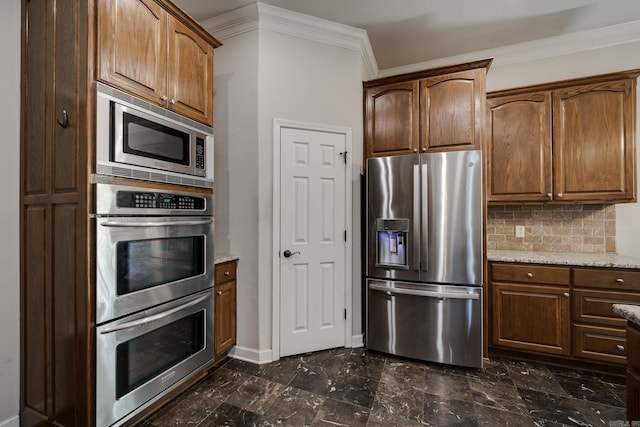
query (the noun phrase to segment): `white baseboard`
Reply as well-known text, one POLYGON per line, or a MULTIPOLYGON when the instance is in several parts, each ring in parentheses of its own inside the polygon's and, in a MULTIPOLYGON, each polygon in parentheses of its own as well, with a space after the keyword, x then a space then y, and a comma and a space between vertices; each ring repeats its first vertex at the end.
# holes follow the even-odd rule
POLYGON ((228 356, 237 359, 245 361, 256 364, 265 364, 273 361, 272 349, 264 350, 258 350, 250 348, 245 347, 241 347, 236 345, 229 351, 228 356))
POLYGON ((0 427, 19 427, 20 423, 19 422, 19 417, 20 416, 16 415, 14 417, 1 421, 0 422, 0 427))
POLYGON ((363 334, 359 334, 357 335, 353 335, 351 338, 351 347, 354 348, 363 347, 364 345, 364 336, 363 334))

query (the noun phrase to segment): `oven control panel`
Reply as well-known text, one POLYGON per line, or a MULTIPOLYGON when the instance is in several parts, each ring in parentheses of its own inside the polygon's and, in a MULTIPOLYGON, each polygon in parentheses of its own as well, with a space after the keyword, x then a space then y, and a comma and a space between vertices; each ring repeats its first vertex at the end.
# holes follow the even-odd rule
POLYGON ((118 208, 162 209, 179 210, 205 210, 205 198, 178 194, 137 191, 117 191, 116 203, 118 208))

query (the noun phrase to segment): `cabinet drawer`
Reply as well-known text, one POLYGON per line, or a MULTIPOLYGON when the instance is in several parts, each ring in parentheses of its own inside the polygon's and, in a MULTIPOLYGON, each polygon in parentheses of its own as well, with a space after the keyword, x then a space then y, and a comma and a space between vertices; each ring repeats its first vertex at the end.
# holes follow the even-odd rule
POLYGON ((635 290, 640 291, 640 271, 608 269, 592 269, 576 268, 574 271, 574 286, 579 287, 587 287, 602 288, 620 290, 635 290))
POLYGON ((569 285, 570 279, 570 269, 565 267, 556 267, 526 264, 504 264, 493 263, 491 270, 491 281, 531 283, 558 285, 569 285))
POLYGON ((640 371, 640 329, 630 322, 626 329, 627 334, 627 342, 629 350, 628 357, 628 367, 631 369, 635 369, 640 371))
POLYGON ((236 279, 236 264, 235 260, 230 262, 221 263, 215 265, 215 283, 218 284, 224 283, 236 279))
POLYGON ((622 365, 626 364, 626 334, 624 329, 581 325, 573 325, 573 356, 603 362, 612 363, 622 365))
POLYGON ((613 304, 631 304, 636 305, 640 304, 640 294, 625 292, 617 292, 593 290, 581 289, 575 289, 573 293, 573 320, 576 322, 615 326, 623 328, 626 326, 626 320, 613 312, 612 307, 613 304))

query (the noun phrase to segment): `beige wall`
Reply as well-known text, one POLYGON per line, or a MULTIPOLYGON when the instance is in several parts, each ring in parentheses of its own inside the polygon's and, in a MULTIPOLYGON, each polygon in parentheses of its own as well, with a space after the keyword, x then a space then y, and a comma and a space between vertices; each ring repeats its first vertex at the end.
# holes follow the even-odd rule
POLYGON ((2 275, 0 282, 0 427, 18 426, 19 398, 19 376, 20 372, 19 347, 19 187, 19 156, 20 138, 19 132, 20 78, 20 0, 1 0, 0 5, 0 26, 2 33, 0 40, 0 55, 3 59, 3 64, 0 68, 0 92, 4 101, 0 104, 0 143, 2 147, 2 156, 0 156, 0 185, 2 189, 2 205, 0 209, 0 233, 2 240, 0 247, 0 271, 2 275))

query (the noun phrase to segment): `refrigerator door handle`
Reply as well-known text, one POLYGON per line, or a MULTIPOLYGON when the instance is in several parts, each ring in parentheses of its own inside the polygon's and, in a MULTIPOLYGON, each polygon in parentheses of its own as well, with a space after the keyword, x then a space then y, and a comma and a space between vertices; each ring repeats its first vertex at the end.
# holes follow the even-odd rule
POLYGON ((416 296, 439 298, 461 299, 468 300, 476 300, 480 298, 479 293, 471 293, 473 294, 458 292, 445 292, 429 291, 401 288, 394 288, 382 285, 372 284, 368 285, 370 289, 376 291, 384 292, 390 295, 398 294, 416 296))
POLYGON ((421 213, 422 215, 420 219, 421 223, 421 249, 420 256, 421 270, 425 271, 429 271, 429 226, 428 217, 429 213, 428 186, 428 165, 425 163, 421 163, 421 200, 422 206, 421 213))
POLYGON ((419 163, 413 166, 413 215, 411 227, 413 249, 411 249, 411 263, 414 267, 414 271, 419 271, 420 267, 419 264, 421 251, 425 249, 420 246, 420 220, 419 222, 420 214, 420 166, 419 163))

